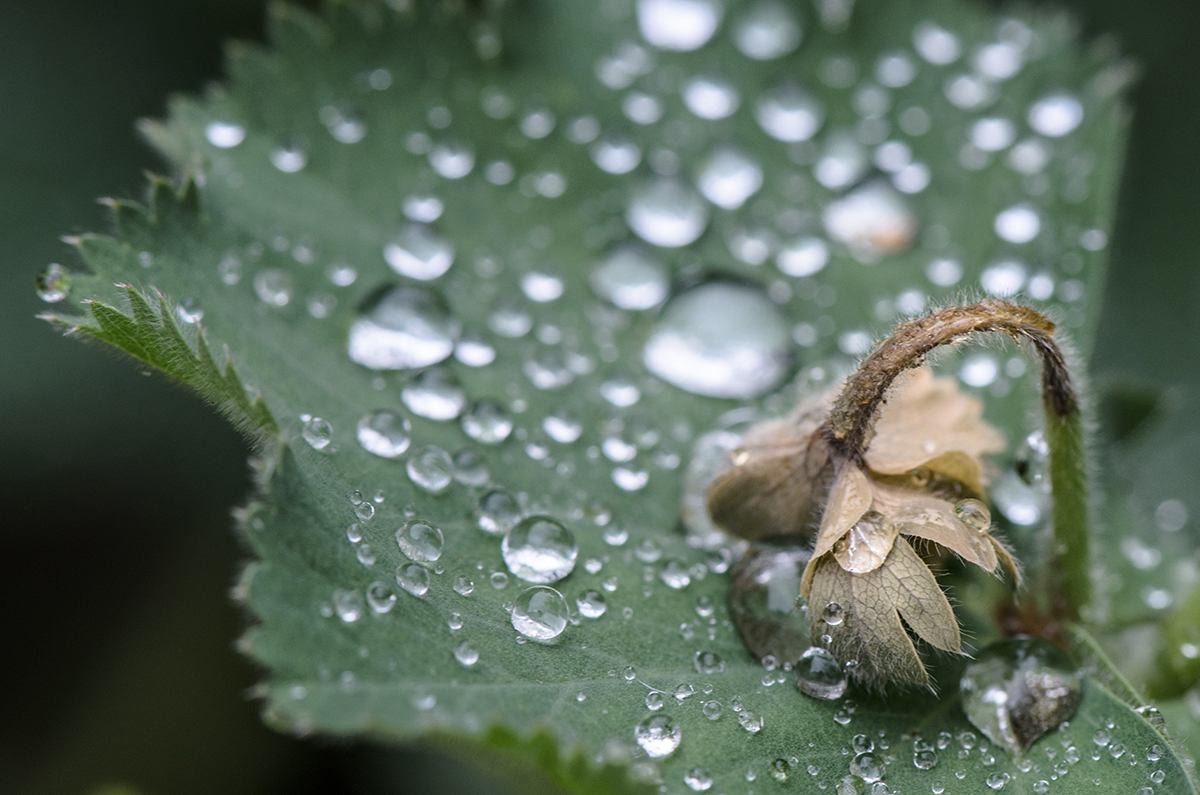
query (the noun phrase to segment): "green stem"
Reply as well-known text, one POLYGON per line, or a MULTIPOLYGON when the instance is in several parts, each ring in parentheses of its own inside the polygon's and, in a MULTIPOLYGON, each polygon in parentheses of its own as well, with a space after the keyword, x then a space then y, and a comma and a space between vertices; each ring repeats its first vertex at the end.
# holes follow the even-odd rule
POLYGON ((1089 546, 1090 524, 1086 464, 1085 436, 1081 414, 1077 403, 1062 415, 1046 400, 1044 434, 1049 450, 1049 471, 1052 501, 1051 515, 1053 548, 1051 561, 1050 592, 1052 610, 1057 616, 1079 621, 1081 609, 1090 603, 1092 594, 1089 546))

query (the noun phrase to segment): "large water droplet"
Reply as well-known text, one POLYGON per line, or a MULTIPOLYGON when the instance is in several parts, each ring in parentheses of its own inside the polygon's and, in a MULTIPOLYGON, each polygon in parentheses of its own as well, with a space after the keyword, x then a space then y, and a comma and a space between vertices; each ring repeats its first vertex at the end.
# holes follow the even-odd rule
POLYGON ((545 584, 554 582, 567 576, 574 568, 578 551, 573 533, 557 521, 547 516, 530 516, 519 522, 506 534, 502 543, 502 556, 509 570, 520 579, 530 582, 545 584))
POLYGON ((971 723, 996 744, 1004 747, 1012 754, 1018 754, 1040 736, 1071 716, 1080 700, 1081 676, 1078 669, 1060 649, 1045 640, 1028 637, 1019 637, 992 644, 965 668, 960 685, 964 712, 971 723))
POLYGON ((513 496, 506 491, 499 489, 494 489, 481 496, 476 504, 475 510, 478 527, 488 533, 495 535, 502 535, 506 533, 521 520, 522 512, 519 505, 513 496))
POLYGON ((631 229, 646 242, 663 247, 680 247, 690 244, 700 237, 708 223, 710 210, 698 194, 682 183, 672 179, 662 178, 641 186, 631 198, 625 213, 625 219, 631 229))
POLYGON ((511 417, 504 407, 494 400, 484 399, 475 403, 467 414, 462 417, 461 426, 466 434, 482 444, 493 445, 504 441, 512 432, 513 422, 511 417))
POLYGON ((769 60, 781 57, 793 51, 799 46, 802 31, 793 11, 776 0, 760 0, 740 20, 733 33, 734 44, 741 53, 754 60, 769 60))
POLYGON ((615 249, 593 268, 589 276, 589 282, 597 295, 622 309, 641 310, 653 308, 665 300, 670 285, 666 266, 655 256, 640 245, 626 244, 615 249))
POLYGON ((514 602, 511 617, 512 626, 524 636, 541 641, 549 641, 559 636, 568 624, 570 613, 565 598, 555 589, 545 586, 534 586, 523 591, 514 602))
POLYGON ((349 355, 353 361, 376 370, 428 367, 447 358, 454 349, 454 343, 460 331, 458 323, 449 314, 442 301, 430 292, 417 288, 402 287, 388 291, 352 325, 349 336, 349 355))
POLYGON ((409 420, 393 411, 382 410, 364 416, 357 425, 357 439, 364 450, 385 458, 397 458, 407 450, 411 441, 409 420))
POLYGON ((646 718, 635 727, 634 735, 637 743, 650 758, 660 758, 668 756, 680 746, 682 734, 680 724, 668 715, 662 714, 656 714, 646 718))
POLYGON ((798 689, 807 695, 822 699, 839 699, 845 691, 847 682, 843 668, 836 658, 829 652, 819 647, 810 647, 802 655, 795 668, 798 689))
POLYGON ((885 183, 873 180, 826 206, 822 216, 825 228, 831 238, 845 244, 852 254, 861 261, 872 262, 884 256, 897 253, 907 248, 916 235, 918 223, 916 216, 901 195, 885 183))
POLYGON ((722 6, 715 0, 637 0, 637 21, 643 38, 652 45, 664 50, 689 51, 700 48, 712 38, 722 19, 722 6))
POLYGON ((406 464, 406 471, 411 481, 420 488, 432 493, 438 493, 445 490, 451 484, 453 477, 453 463, 448 453, 440 447, 430 445, 415 450, 406 464))
POLYGON ((764 131, 773 138, 786 142, 805 141, 812 137, 824 122, 824 110, 819 101, 793 83, 784 83, 766 91, 759 98, 755 106, 755 117, 764 131))
POLYGON ((396 583, 407 592, 415 596, 423 596, 428 592, 430 581, 430 575, 428 570, 419 564, 414 563, 400 565, 396 571, 396 583))
POLYGON ((414 414, 433 420, 449 420, 457 418, 465 408, 467 400, 465 393, 457 380, 450 371, 440 368, 433 368, 423 372, 412 381, 405 385, 401 392, 401 399, 414 414))
POLYGON ((762 394, 774 388, 786 374, 791 346, 790 331, 775 305, 760 291, 738 284, 718 281, 701 285, 679 295, 668 304, 644 348, 643 359, 649 370, 670 383, 695 394, 717 397, 748 398, 762 394))
POLYGON ((406 523, 396 531, 396 540, 401 551, 408 557, 416 562, 432 563, 440 558, 444 545, 444 538, 441 530, 428 522, 421 520, 413 520, 406 523))
POLYGON ((763 186, 763 171, 757 162, 741 150, 731 146, 721 146, 714 150, 701 167, 697 180, 699 189, 709 201, 727 210, 734 210, 740 207, 763 186))
POLYGON ((35 287, 38 297, 48 303, 56 303, 65 299, 70 294, 71 280, 69 270, 57 263, 51 263, 36 279, 35 287))
POLYGON ((423 281, 435 279, 441 276, 450 268, 454 261, 455 253, 453 245, 424 224, 412 223, 404 225, 393 240, 384 246, 383 255, 390 267, 400 275, 423 281))

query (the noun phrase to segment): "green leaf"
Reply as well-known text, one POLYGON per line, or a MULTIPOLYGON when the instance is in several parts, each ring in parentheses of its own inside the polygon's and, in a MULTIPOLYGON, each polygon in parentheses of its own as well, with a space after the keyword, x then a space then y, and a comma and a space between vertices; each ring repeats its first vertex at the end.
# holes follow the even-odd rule
MULTIPOLYGON (((476 15, 453 5, 333 4, 321 18, 280 6, 272 22, 271 48, 231 47, 231 84, 202 100, 176 98, 169 119, 142 128, 184 178, 182 194, 155 180, 147 209, 115 201, 116 235, 78 241, 91 275, 75 274, 71 300, 90 316, 53 319, 189 384, 239 424, 258 445, 261 494, 237 515, 253 555, 235 591, 257 621, 240 645, 267 668, 267 719, 287 730, 502 748, 575 791, 617 791, 630 787, 603 764, 627 767, 639 786, 661 780, 677 791, 696 767, 722 792, 782 771, 795 792, 846 776, 852 736, 870 734, 888 764, 887 785, 910 792, 1003 774, 1026 792, 1075 746, 1083 757, 1055 787, 1090 790, 1097 776, 1132 789, 1151 779, 1143 750, 1160 735, 1092 679, 1071 726, 1035 745, 1028 770, 959 736, 970 728, 954 700, 955 662, 941 665, 942 699, 919 693, 824 703, 799 694, 786 671, 765 667, 746 651, 729 617, 726 570, 742 547, 714 533, 698 509, 705 482, 683 476, 706 430, 789 408, 799 387, 820 388, 901 314, 984 287, 1000 290, 1006 277, 1062 320, 1086 353, 1096 313, 1124 127, 1120 91, 1128 72, 1101 49, 1078 48, 1064 18, 1035 15, 995 18, 968 4, 859 2, 844 26, 834 4, 783 7, 804 29, 800 48, 774 61, 739 54, 731 34, 761 7, 729 3, 715 38, 695 53, 654 49, 640 36, 632 3, 516 3, 502 15, 476 15), (349 330, 382 289, 425 289, 469 338, 495 350, 485 365, 466 348, 438 365, 471 404, 494 399, 515 425, 510 437, 490 446, 401 393, 424 377, 410 370, 372 372, 347 356, 349 330), (426 445, 481 455, 489 487, 507 490, 526 514, 551 514, 572 531, 580 549, 574 572, 557 583, 576 619, 552 642, 527 641, 514 630, 508 610, 525 586, 506 570, 499 538, 480 531, 474 505, 486 488, 461 466, 437 494, 422 487, 415 452, 426 445), (673 297, 664 309, 618 309, 593 294, 594 265, 623 243, 637 243, 667 276, 673 297), (690 185, 719 145, 735 145, 763 170, 763 188, 739 210, 705 204, 690 185), (823 106, 823 122, 809 141, 781 141, 756 121, 755 108, 794 81, 823 106), (413 565, 395 541, 396 529, 414 517, 436 524, 446 541, 420 597, 397 587, 396 568, 413 565), (740 93, 740 108, 726 119, 701 120, 680 99, 683 81, 708 70, 721 73, 740 93), (387 409, 410 418, 412 447, 395 461, 367 453, 354 429, 367 413, 387 409), (634 728, 660 699, 681 729, 679 750, 653 761, 635 744, 634 728), (685 216, 667 225, 626 213, 647 186, 672 173, 685 216), (694 301, 685 342, 704 330, 717 350, 686 364, 650 344, 694 301), (453 244, 453 265, 431 280, 446 250, 391 271, 382 253, 403 228, 424 242, 453 244), (952 32, 962 53, 949 66, 925 62, 912 50, 928 19, 952 32), (640 163, 625 175, 596 167, 594 129, 636 145, 640 163), (976 121, 1008 119, 1018 148, 994 154, 967 146, 976 121), (867 228, 833 240, 821 213, 850 196, 866 204, 848 213, 867 228), (912 765, 911 733, 948 738, 932 771, 912 765), (1129 754, 1090 761, 1092 734, 1109 719, 1129 754), (574 600, 594 589, 608 602, 603 617, 579 617, 574 600), (833 179, 867 157, 867 193, 833 179), (972 69, 1000 69, 1015 53, 1018 74, 981 80, 972 69), (910 212, 881 225, 861 208, 910 212), (719 346, 741 333, 741 352, 719 346)), ((992 419, 1018 441, 1036 388, 1023 376, 1013 348, 944 358, 974 384, 992 419)), ((1165 755, 1161 791, 1192 792, 1177 757, 1165 755)), ((727 205, 737 179, 712 193, 727 205)), ((1037 545, 1032 532, 1014 539, 1023 549, 1037 545)))

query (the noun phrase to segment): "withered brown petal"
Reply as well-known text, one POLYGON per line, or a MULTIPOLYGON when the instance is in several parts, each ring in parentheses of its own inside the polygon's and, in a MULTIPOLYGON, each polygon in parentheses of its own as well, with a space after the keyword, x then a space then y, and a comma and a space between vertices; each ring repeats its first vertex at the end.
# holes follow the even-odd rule
POLYGON ((884 509, 903 535, 916 536, 933 541, 953 551, 964 559, 981 567, 990 572, 995 571, 999 565, 993 541, 986 532, 980 532, 966 526, 955 515, 953 505, 946 501, 911 490, 875 483, 876 510, 884 509))
POLYGON ((1006 546, 994 537, 989 535, 988 537, 998 558, 1000 564, 1008 574, 1015 588, 1019 589, 1022 585, 1023 579, 1020 566, 1006 546))
POLYGON ((870 509, 872 501, 872 484, 866 473, 857 465, 847 464, 833 474, 833 482, 823 514, 812 558, 806 567, 801 582, 801 594, 807 596, 813 573, 815 561, 833 548, 834 544, 870 509))
POLYGON ((836 560, 847 571, 860 574, 873 571, 883 565, 896 539, 898 531, 896 525, 887 520, 873 521, 865 518, 858 522, 834 545, 833 552, 836 560))
POLYGON ((734 454, 734 466, 714 479, 708 490, 708 510, 713 522, 723 529, 740 537, 752 540, 775 536, 810 534, 815 520, 814 494, 822 488, 828 475, 824 473, 828 460, 823 444, 810 445, 810 435, 801 435, 806 429, 789 418, 762 423, 750 431, 734 454))
POLYGON ((914 633, 935 647, 950 652, 961 653, 961 637, 957 620, 947 599, 927 565, 904 538, 896 540, 885 564, 872 576, 880 582, 879 589, 894 606, 914 633))
POLYGON ((941 454, 921 464, 922 468, 941 475, 965 485, 971 492, 982 495, 984 491, 985 480, 983 468, 979 459, 959 450, 953 450, 941 454))
POLYGON ((848 573, 829 555, 816 563, 809 600, 810 636, 814 644, 820 643, 822 634, 830 637, 829 650, 841 661, 857 661, 850 670, 851 676, 865 686, 879 688, 889 683, 928 685, 929 679, 911 638, 904 628, 880 576, 883 569, 863 575, 848 573), (819 617, 830 602, 841 606, 842 623, 831 626, 819 617))
POLYGON ((982 404, 974 398, 959 391, 956 382, 947 378, 935 378, 929 368, 916 368, 896 384, 879 414, 874 435, 864 455, 868 467, 882 474, 903 474, 947 452, 958 450, 972 457, 1004 449, 1004 441, 999 432, 982 419, 982 404))

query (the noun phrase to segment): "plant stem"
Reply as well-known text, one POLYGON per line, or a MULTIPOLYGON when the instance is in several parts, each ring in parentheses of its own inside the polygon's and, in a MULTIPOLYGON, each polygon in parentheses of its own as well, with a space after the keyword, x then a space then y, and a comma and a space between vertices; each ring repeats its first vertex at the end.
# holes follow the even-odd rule
POLYGON ((968 305, 950 307, 899 325, 890 337, 880 343, 850 376, 834 404, 824 430, 833 457, 860 465, 873 435, 876 417, 894 380, 905 371, 921 364, 928 353, 943 345, 952 344, 975 332, 1000 332, 1031 344, 1042 362, 1042 397, 1046 417, 1044 434, 1050 450, 1049 472, 1052 491, 1053 550, 1048 583, 1050 608, 1055 618, 1076 620, 1091 598, 1089 543, 1090 529, 1083 425, 1078 401, 1063 354, 1052 336, 1056 325, 1035 310, 995 298, 968 305))

